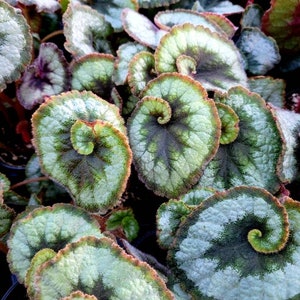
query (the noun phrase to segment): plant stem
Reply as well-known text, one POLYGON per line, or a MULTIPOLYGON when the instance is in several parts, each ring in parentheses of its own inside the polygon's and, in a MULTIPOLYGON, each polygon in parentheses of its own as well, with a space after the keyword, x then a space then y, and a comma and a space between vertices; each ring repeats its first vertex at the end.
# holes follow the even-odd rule
POLYGON ((12 190, 21 186, 32 183, 32 182, 36 182, 49 180, 49 177, 45 176, 40 176, 42 177, 39 177, 27 179, 23 181, 17 183, 11 186, 10 189, 12 190))

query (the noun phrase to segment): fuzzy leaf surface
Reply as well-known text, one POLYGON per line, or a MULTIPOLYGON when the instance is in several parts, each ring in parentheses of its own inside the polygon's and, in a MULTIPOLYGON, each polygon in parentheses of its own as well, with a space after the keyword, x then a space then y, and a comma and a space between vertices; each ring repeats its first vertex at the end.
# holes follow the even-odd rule
POLYGON ((131 157, 131 151, 128 144, 124 122, 119 113, 118 108, 90 92, 80 92, 76 90, 53 97, 39 107, 32 118, 34 141, 37 152, 40 158, 42 171, 56 181, 65 186, 75 200, 76 204, 90 211, 106 212, 110 208, 118 204, 119 199, 125 188, 130 171, 131 157), (77 131, 82 129, 84 124, 91 129, 82 138, 81 142, 76 138, 81 138, 77 131), (80 150, 91 143, 94 150, 85 154, 80 150), (73 125, 77 122, 81 122, 81 126, 73 125))
POLYGON ((113 78, 114 81, 116 85, 121 85, 126 83, 128 74, 128 67, 131 60, 134 56, 136 54, 142 51, 147 51, 147 47, 135 42, 128 42, 121 45, 120 46, 117 51, 117 57, 115 63, 115 72, 113 78))
POLYGON ((207 298, 212 299, 259 299, 263 294, 272 299, 291 299, 294 295, 299 295, 300 289, 298 285, 289 285, 291 273, 295 283, 300 277, 298 256, 300 249, 299 236, 297 232, 299 228, 299 203, 293 202, 294 207, 289 211, 278 200, 265 190, 247 187, 238 187, 222 193, 218 193, 206 200, 195 210, 190 214, 182 224, 176 234, 175 240, 168 254, 171 270, 179 276, 185 290, 190 292, 195 299, 207 298))
POLYGON ((247 70, 255 75, 264 75, 269 71, 274 68, 275 65, 279 63, 281 58, 278 47, 274 39, 265 35, 260 29, 256 28, 244 28, 242 31, 238 41, 236 42, 237 46, 240 50, 246 60, 247 64, 247 70))
POLYGON ((1 38, 0 57, 0 92, 6 88, 6 84, 10 83, 20 78, 21 74, 24 70, 26 65, 28 65, 31 59, 32 37, 30 33, 30 29, 25 19, 22 14, 17 12, 13 7, 4 1, 0 1, 0 34, 1 38))
POLYGON ((271 192, 276 192, 279 187, 279 181, 277 171, 280 162, 283 149, 283 143, 281 135, 272 113, 260 96, 241 87, 237 87, 229 90, 228 94, 220 97, 219 101, 231 107, 239 118, 239 133, 237 137, 233 142, 226 145, 220 145, 216 155, 205 170, 204 175, 200 178, 199 185, 221 189, 227 189, 235 186, 244 185, 263 187, 271 192))
POLYGON ((123 10, 122 15, 122 19, 123 27, 127 34, 135 40, 145 46, 150 48, 155 49, 159 43, 161 38, 168 32, 160 29, 154 24, 145 16, 131 9, 128 8, 123 10))
POLYGON ((131 92, 135 95, 139 95, 140 93, 145 87, 149 81, 155 77, 153 73, 155 66, 155 62, 153 54, 149 52, 144 51, 140 51, 142 52, 137 53, 132 59, 129 64, 128 71, 128 83, 131 89, 131 92))
POLYGON ((93 295, 98 299, 121 299, 125 300, 140 299, 145 299, 160 300, 173 299, 171 292, 167 289, 163 281, 149 265, 141 262, 128 255, 118 246, 108 238, 103 238, 99 239, 92 237, 86 237, 75 243, 70 244, 61 251, 48 263, 44 264, 39 273, 36 281, 37 297, 42 300, 46 296, 54 300, 70 295, 74 291, 79 290, 89 295, 93 295))
POLYGON ((239 51, 231 41, 223 35, 212 32, 202 26, 195 26, 187 23, 182 25, 178 25, 172 28, 172 30, 163 37, 155 52, 155 61, 156 71, 160 73, 169 72, 177 72, 180 61, 180 57, 185 56, 189 56, 195 61, 194 66, 189 74, 189 76, 198 81, 208 90, 214 90, 225 91, 234 86, 239 85, 247 86, 247 79, 246 74, 242 65, 239 51))
POLYGON ((282 182, 290 182, 295 179, 299 171, 299 164, 296 153, 299 146, 300 140, 300 114, 294 112, 289 110, 274 107, 275 114, 280 126, 285 142, 285 146, 283 158, 280 175, 282 182))
POLYGON ((85 90, 91 91, 107 101, 112 102, 111 97, 111 92, 114 86, 112 78, 114 71, 114 62, 115 60, 113 56, 109 54, 97 53, 86 55, 75 61, 71 66, 72 70, 72 77, 71 84, 72 88, 80 91, 85 90))
POLYGON ((65 48, 76 57, 78 57, 95 52, 111 53, 111 51, 109 42, 106 39, 109 35, 113 33, 113 27, 105 20, 104 16, 88 6, 79 4, 73 5, 69 4, 67 11, 63 14, 64 34, 66 39, 65 48))
POLYGON ((262 8, 262 7, 257 4, 252 4, 247 6, 244 12, 241 20, 241 24, 242 28, 249 27, 256 27, 261 28, 261 20, 264 12, 262 8))
POLYGON ((168 10, 162 11, 155 15, 154 21, 156 25, 160 28, 164 30, 170 30, 173 26, 182 24, 188 22, 196 26, 201 25, 207 28, 213 32, 218 32, 216 33, 225 34, 221 27, 209 18, 204 14, 191 10, 178 9, 176 10, 168 10))
POLYGON ((148 187, 158 194, 172 198, 176 198, 190 187, 200 175, 204 167, 213 156, 219 143, 220 131, 220 123, 214 103, 208 98, 206 92, 200 84, 189 77, 176 73, 171 74, 163 74, 150 82, 142 93, 143 99, 139 102, 128 123, 129 137, 135 165, 141 179, 148 187))
POLYGON ((248 80, 249 89, 253 92, 255 92, 259 94, 265 101, 269 102, 278 107, 283 108, 285 103, 285 93, 286 85, 284 80, 279 78, 275 79, 269 76, 257 76, 253 77, 250 77, 248 80))
POLYGON ((68 204, 56 204, 51 207, 41 207, 35 209, 24 217, 15 221, 11 229, 8 244, 9 249, 8 256, 11 271, 15 274, 20 282, 24 282, 26 274, 30 266, 31 260, 37 252, 44 248, 49 248, 57 251, 64 247, 68 243, 79 240, 82 236, 86 236, 90 235, 98 237, 103 237, 99 229, 98 224, 86 211, 68 204))

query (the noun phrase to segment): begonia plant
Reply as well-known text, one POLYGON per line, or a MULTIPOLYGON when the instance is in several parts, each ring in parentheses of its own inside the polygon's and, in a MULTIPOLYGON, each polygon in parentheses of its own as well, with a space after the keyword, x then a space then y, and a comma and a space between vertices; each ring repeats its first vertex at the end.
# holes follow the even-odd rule
POLYGON ((299 0, 246 1, 208 0, 125 0, 95 1, 79 0, 0 0, 0 250, 11 286, 3 283, 2 299, 134 299, 267 299, 298 299, 300 295, 300 242, 299 238, 300 222, 300 91, 299 0))

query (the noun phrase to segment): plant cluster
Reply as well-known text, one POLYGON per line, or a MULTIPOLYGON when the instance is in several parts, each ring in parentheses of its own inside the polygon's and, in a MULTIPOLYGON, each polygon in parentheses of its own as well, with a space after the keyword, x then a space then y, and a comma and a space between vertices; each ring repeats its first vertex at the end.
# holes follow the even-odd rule
MULTIPOLYGON (((127 0, 96 1, 74 0, 0 1, 0 111, 3 121, 3 137, 15 132, 22 153, 26 177, 25 181, 14 184, 8 174, 0 172, 0 248, 7 256, 10 271, 25 288, 30 299, 275 299, 297 299, 300 295, 300 204, 296 188, 299 183, 300 96, 295 79, 290 77, 300 69, 299 0, 276 0, 260 3, 255 1, 127 0), (161 206, 155 212, 157 245, 167 253, 164 261, 132 245, 140 235, 140 218, 134 208, 135 190, 148 190, 161 206), (25 191, 15 192, 16 187, 26 186, 25 191)), ((14 153, 14 147, 0 138, 1 160, 14 153)))

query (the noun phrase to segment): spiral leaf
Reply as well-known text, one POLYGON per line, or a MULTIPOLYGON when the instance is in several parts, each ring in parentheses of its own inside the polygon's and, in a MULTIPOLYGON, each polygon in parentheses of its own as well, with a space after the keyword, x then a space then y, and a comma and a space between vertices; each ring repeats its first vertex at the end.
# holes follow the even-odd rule
POLYGON ((90 211, 103 213, 117 204, 125 188, 130 171, 131 159, 131 151, 128 144, 124 122, 120 115, 117 107, 89 92, 72 91, 67 93, 52 97, 35 112, 32 119, 34 141, 41 164, 42 171, 67 188, 75 200, 76 204, 90 211))
POLYGON ((20 282, 24 282, 26 274, 30 266, 31 261, 35 254, 42 249, 49 248, 57 251, 62 248, 68 243, 78 240, 80 237, 90 235, 101 237, 103 236, 99 229, 98 224, 86 211, 68 204, 56 204, 52 207, 41 207, 36 209, 14 222, 10 232, 8 243, 9 250, 8 255, 8 259, 11 271, 15 274, 20 282))
POLYGON ((128 42, 121 45, 120 46, 117 51, 117 56, 118 56, 115 62, 115 72, 113 75, 113 81, 114 81, 116 85, 122 85, 126 83, 128 72, 128 67, 131 60, 134 56, 136 54, 139 52, 143 51, 147 51, 147 47, 144 46, 138 43, 130 42, 128 42))
POLYGON ((93 295, 98 299, 121 299, 125 300, 138 299, 164 300, 169 299, 173 299, 171 292, 167 289, 163 281, 149 265, 141 262, 128 255, 119 247, 108 238, 85 237, 74 243, 70 244, 63 249, 51 260, 47 262, 40 268, 35 281, 35 287, 37 291, 37 299, 44 299, 47 297, 54 300, 63 298, 78 290, 89 295, 93 295))
POLYGON ((186 191, 199 177, 208 161, 213 157, 218 146, 220 134, 220 123, 214 103, 207 98, 207 94, 200 84, 189 77, 175 73, 173 74, 163 74, 149 83, 141 95, 146 97, 139 102, 128 123, 130 143, 133 151, 134 162, 140 177, 148 187, 158 194, 171 198, 175 198, 186 191))
POLYGON ((238 50, 232 42, 223 35, 211 32, 210 30, 200 25, 196 26, 186 23, 186 24, 174 26, 171 31, 166 34, 161 40, 155 52, 155 61, 156 71, 160 73, 167 72, 173 72, 182 71, 178 67, 178 57, 183 55, 191 57, 194 67, 190 69, 189 76, 200 82, 206 89, 213 90, 219 90, 223 91, 237 85, 247 86, 247 78, 241 62, 241 58, 238 50))
POLYGON ((175 240, 168 254, 168 259, 173 272, 179 277, 185 290, 190 292, 195 299, 220 299, 224 300, 235 299, 261 299, 262 294, 267 299, 290 299, 294 296, 299 294, 300 290, 299 285, 290 285, 291 275, 296 283, 300 278, 298 254, 300 250, 299 235, 295 234, 299 229, 299 203, 292 208, 285 208, 278 200, 265 190, 256 188, 244 187, 238 187, 222 193, 218 193, 206 200, 193 212, 188 216, 177 231, 175 240))
POLYGON ((135 95, 139 95, 139 94, 145 87, 150 80, 154 78, 154 70, 155 66, 154 65, 155 63, 153 54, 149 52, 144 51, 140 51, 142 52, 137 53, 130 62, 129 66, 128 75, 128 83, 130 87, 133 94, 135 95))
POLYGON ((219 189, 227 189, 236 186, 245 185, 261 187, 273 193, 275 193, 279 188, 278 168, 282 160, 283 143, 280 131, 271 111, 266 105, 264 100, 257 93, 252 93, 241 87, 237 87, 229 90, 228 94, 216 96, 216 100, 231 107, 239 119, 239 131, 238 135, 234 141, 226 145, 220 145, 216 155, 206 168, 203 175, 199 181, 199 185, 219 189))
POLYGON ((193 209, 200 204, 200 203, 214 194, 213 189, 193 189, 188 192, 182 196, 177 200, 172 199, 164 203, 158 208, 156 216, 157 226, 157 240, 159 244, 162 248, 168 249, 173 242, 175 234, 180 224, 193 209))
POLYGON ((222 127, 222 134, 220 140, 220 144, 227 144, 231 143, 237 138, 239 131, 239 119, 234 110, 229 107, 229 106, 222 103, 217 103, 217 107, 220 119, 221 119, 222 127))
POLYGON ((6 88, 6 84, 10 83, 20 78, 21 74, 25 67, 31 61, 32 38, 29 27, 23 15, 19 13, 10 5, 4 1, 0 0, 0 34, 1 38, 0 57, 0 64, 2 67, 0 73, 0 92, 6 88))
POLYGON ((127 239, 130 241, 136 238, 138 234, 139 229, 139 225, 136 219, 132 210, 133 209, 122 209, 124 210, 119 210, 112 213, 109 217, 106 222, 106 229, 111 231, 119 228, 123 230, 127 239))

